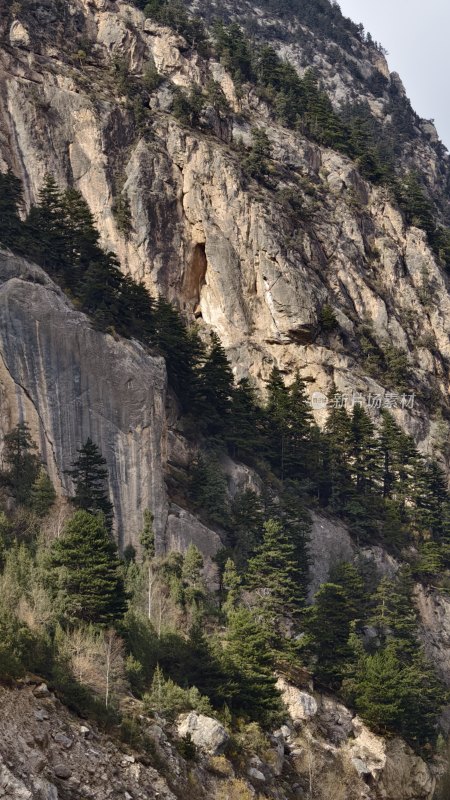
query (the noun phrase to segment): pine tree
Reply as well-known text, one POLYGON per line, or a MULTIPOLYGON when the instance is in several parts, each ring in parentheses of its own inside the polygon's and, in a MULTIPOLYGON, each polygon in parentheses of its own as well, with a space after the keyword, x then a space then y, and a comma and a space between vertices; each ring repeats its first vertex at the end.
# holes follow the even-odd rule
POLYGON ((447 509, 449 498, 446 480, 439 466, 435 461, 419 463, 419 467, 415 474, 415 502, 416 508, 415 521, 418 527, 425 533, 441 541, 446 538, 448 521, 447 516, 447 509))
POLYGON ((109 527, 111 526, 112 520, 113 508, 105 488, 108 475, 106 467, 106 462, 97 447, 89 437, 86 442, 78 451, 78 457, 73 463, 71 469, 66 472, 71 476, 75 485, 75 494, 72 501, 76 507, 93 513, 102 512, 109 527))
POLYGON ((421 651, 415 653, 411 662, 404 663, 397 643, 391 642, 373 655, 365 653, 361 644, 356 645, 357 663, 355 675, 347 684, 346 690, 350 692, 357 711, 368 725, 377 732, 383 735, 394 733, 402 736, 414 747, 433 743, 436 737, 436 725, 440 709, 444 700, 443 691, 421 651))
POLYGON ((124 280, 120 268, 118 260, 110 254, 99 254, 96 260, 92 259, 84 270, 82 278, 76 292, 81 302, 83 309, 91 316, 99 330, 105 330, 109 327, 116 326, 123 334, 127 335, 129 331, 127 324, 127 317, 121 314, 121 293, 124 280))
POLYGON ((42 517, 46 516, 56 499, 56 493, 52 483, 45 469, 41 468, 37 477, 31 489, 31 508, 38 516, 42 517))
POLYGON ((310 565, 311 561, 309 547, 311 528, 311 518, 300 498, 295 484, 287 485, 281 496, 277 515, 294 546, 297 569, 298 590, 306 601, 310 578, 310 565))
POLYGON ((422 469, 422 460, 418 453, 413 440, 402 431, 387 411, 383 411, 379 435, 382 469, 382 492, 385 503, 385 512, 383 522, 383 529, 386 540, 395 545, 400 546, 404 544, 407 533, 407 528, 411 514, 415 507, 417 490, 417 479, 422 469))
POLYGON ((30 233, 32 240, 31 251, 35 259, 46 269, 49 269, 62 276, 70 267, 69 245, 67 235, 67 220, 63 194, 52 175, 47 174, 38 195, 38 204, 31 209, 26 222, 27 229, 30 233))
POLYGON ((229 529, 230 527, 229 540, 230 544, 234 549, 237 563, 240 569, 245 569, 249 558, 254 552, 258 544, 262 541, 264 516, 262 498, 249 488, 241 493, 236 494, 232 502, 229 529))
POLYGON ((375 427, 363 406, 357 403, 354 406, 351 418, 350 445, 350 454, 352 478, 357 494, 367 495, 378 490, 381 469, 380 462, 381 456, 375 432, 375 427))
POLYGON ((19 213, 23 203, 22 183, 10 170, 6 173, 0 173, 0 241, 3 246, 20 249, 23 235, 23 228, 19 213))
POLYGON ((435 216, 432 204, 426 195, 424 188, 420 181, 418 174, 413 171, 404 176, 401 182, 397 184, 396 191, 397 197, 400 207, 404 213, 408 224, 417 226, 424 229, 430 236, 434 233, 436 226, 434 220, 435 216))
POLYGON ((242 160, 242 166, 244 175, 260 180, 266 178, 270 171, 270 162, 272 151, 270 141, 264 129, 260 128, 252 128, 252 141, 250 149, 247 154, 242 160))
POLYGON ((230 558, 228 558, 225 564, 222 579, 222 583, 226 593, 226 600, 223 607, 225 614, 230 615, 235 610, 239 603, 242 591, 242 581, 237 571, 234 561, 230 558))
POLYGON ((155 535, 153 525, 153 516, 149 509, 144 510, 144 526, 140 536, 140 542, 142 550, 143 560, 142 565, 134 570, 134 574, 138 579, 139 586, 139 576, 143 577, 145 582, 146 604, 146 611, 148 619, 152 620, 153 604, 153 594, 157 578, 156 571, 154 567, 155 549, 155 535))
POLYGON ((396 648, 392 644, 372 655, 368 655, 361 649, 357 666, 356 677, 350 682, 355 704, 362 717, 373 729, 382 734, 392 731, 397 731, 401 730, 402 708, 402 681, 401 664, 397 656, 396 648))
POLYGON ((251 80, 253 75, 252 56, 248 40, 240 27, 237 23, 233 23, 229 26, 225 26, 222 21, 218 21, 214 27, 214 35, 218 54, 225 68, 230 71, 234 81, 239 83, 251 80))
POLYGON ((354 493, 351 477, 350 461, 351 445, 351 420, 345 408, 336 403, 331 408, 325 427, 323 454, 324 464, 323 463, 324 479, 322 489, 322 498, 324 503, 337 513, 342 513, 352 498, 354 493))
POLYGON ((144 555, 146 559, 153 559, 155 555, 155 535, 153 525, 154 518, 153 515, 149 509, 144 509, 144 525, 140 537, 140 541, 144 555))
POLYGON ((373 609, 368 623, 376 628, 381 643, 387 643, 393 639, 400 644, 403 654, 414 652, 417 646, 417 615, 412 600, 413 582, 410 568, 405 566, 401 569, 396 577, 391 579, 387 577, 382 578, 372 599, 373 609))
POLYGON ((264 724, 271 724, 278 719, 281 709, 280 697, 276 689, 271 650, 266 633, 248 609, 240 607, 230 615, 229 625, 226 636, 224 657, 227 672, 235 678, 238 688, 237 696, 231 698, 231 706, 252 719, 260 721, 264 724))
POLYGON ((415 566, 415 572, 422 583, 428 583, 438 578, 444 571, 448 557, 448 550, 444 549, 440 543, 433 541, 422 542, 419 548, 419 552, 417 562, 415 566))
POLYGON ((154 309, 154 342, 166 360, 169 381, 177 396, 184 412, 195 410, 192 405, 195 399, 198 386, 197 368, 204 358, 204 348, 195 330, 189 331, 183 321, 180 315, 169 302, 159 296, 154 309))
POLYGON ((143 283, 138 283, 129 276, 122 276, 119 300, 119 309, 118 314, 121 321, 121 330, 126 330, 128 334, 135 337, 145 344, 151 344, 154 339, 154 303, 147 289, 143 283))
POLYGON ((80 621, 104 624, 112 624, 123 616, 126 608, 126 598, 122 574, 122 567, 117 554, 117 549, 108 532, 101 515, 95 516, 84 510, 78 510, 66 525, 62 536, 52 543, 49 580, 63 615, 71 622, 80 621))
POLYGON ((317 474, 318 453, 316 445, 315 426, 309 400, 306 391, 305 383, 297 372, 293 382, 289 388, 285 422, 287 429, 285 435, 284 466, 283 473, 284 477, 296 480, 305 481, 309 478, 315 481, 317 474))
POLYGON ((214 642, 205 634, 205 621, 203 613, 196 611, 194 615, 187 642, 187 649, 181 667, 188 685, 194 686, 211 700, 215 706, 222 707, 235 690, 233 685, 224 672, 220 662, 220 658, 214 648, 214 642))
POLYGON ((350 476, 352 483, 352 491, 346 502, 345 513, 350 523, 353 534, 358 537, 359 541, 371 541, 378 532, 378 524, 383 508, 381 500, 381 454, 373 423, 367 413, 361 405, 355 404, 350 420, 349 459, 350 476))
POLYGON ((190 470, 188 492, 193 508, 197 511, 209 522, 219 524, 227 523, 226 483, 223 473, 217 461, 211 457, 207 458, 200 454, 194 459, 190 470))
POLYGON ((182 577, 185 596, 188 603, 198 603, 204 601, 205 592, 205 588, 202 575, 204 564, 203 556, 197 547, 191 542, 188 547, 183 560, 182 573, 182 577))
POLYGON ((36 446, 31 437, 30 429, 26 423, 19 423, 11 432, 5 435, 4 442, 3 460, 7 467, 5 475, 13 490, 18 503, 25 504, 30 503, 32 488, 39 472, 39 460, 35 452, 36 446))
POLYGON ((197 412, 200 414, 199 421, 202 431, 212 439, 221 441, 229 423, 231 411, 231 401, 233 393, 233 374, 224 349, 217 334, 211 332, 211 345, 206 358, 198 374, 198 393, 196 401, 197 412))
POLYGON ((91 262, 101 260, 103 254, 99 245, 99 235, 96 229, 94 218, 87 203, 79 191, 69 188, 63 194, 63 205, 66 221, 66 232, 69 261, 69 268, 65 277, 70 287, 76 278, 81 279, 91 262))
POLYGON ((244 378, 233 388, 231 414, 226 434, 227 441, 233 457, 244 460, 253 460, 264 454, 266 433, 266 421, 264 413, 258 403, 255 391, 248 378, 244 378))
POLYGON ((297 562, 295 546, 289 534, 278 520, 270 519, 263 526, 264 530, 263 541, 249 562, 246 578, 248 584, 251 589, 257 589, 263 592, 260 602, 261 607, 272 623, 274 617, 291 616, 298 613, 303 604, 304 594, 299 567, 297 562))
POLYGON ((330 573, 330 580, 334 583, 341 586, 345 591, 347 598, 348 615, 352 622, 358 622, 364 618, 367 609, 368 603, 364 587, 364 582, 360 572, 354 564, 347 562, 341 562, 332 569, 330 573))
POLYGON ((284 479, 285 471, 285 462, 286 444, 288 432, 289 391, 286 387, 280 370, 274 366, 271 372, 267 385, 267 396, 266 412, 269 424, 268 457, 270 462, 282 479, 284 479))
POLYGON ((303 646, 314 658, 314 674, 320 682, 334 689, 338 688, 347 671, 352 658, 352 652, 349 641, 353 623, 361 621, 364 610, 361 606, 362 582, 354 567, 345 564, 332 576, 337 582, 323 584, 315 595, 314 604, 303 611, 303 622, 306 635, 303 646))

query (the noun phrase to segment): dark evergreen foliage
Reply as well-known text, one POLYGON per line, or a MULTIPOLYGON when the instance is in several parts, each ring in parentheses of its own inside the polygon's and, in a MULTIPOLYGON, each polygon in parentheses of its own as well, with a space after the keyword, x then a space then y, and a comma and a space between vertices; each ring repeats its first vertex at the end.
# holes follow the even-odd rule
POLYGON ((21 422, 9 433, 5 435, 4 442, 3 460, 6 467, 4 477, 11 486, 17 502, 25 505, 29 504, 32 498, 32 488, 40 470, 39 460, 36 454, 36 446, 31 437, 31 433, 27 423, 21 422))
POLYGON ((67 472, 75 483, 75 494, 72 500, 75 506, 92 514, 103 513, 106 523, 110 526, 112 521, 113 509, 107 492, 106 485, 108 474, 106 463, 97 446, 89 437, 86 442, 78 451, 78 457, 67 472))
POLYGON ((315 595, 314 604, 305 609, 303 621, 306 637, 301 646, 314 658, 314 672, 320 682, 335 689, 339 687, 345 675, 352 656, 349 639, 353 624, 360 621, 364 613, 362 604, 363 594, 363 582, 356 569, 348 563, 332 576, 332 582, 323 584, 315 595))
POLYGON ((305 589, 299 564, 295 544, 288 528, 283 530, 282 523, 274 519, 269 519, 264 524, 263 538, 254 555, 249 561, 246 576, 248 587, 262 591, 260 606, 271 625, 280 617, 297 615, 304 602, 305 596, 305 589))
POLYGON ((272 724, 282 718, 282 709, 279 694, 275 686, 274 663, 267 632, 248 609, 241 607, 230 615, 229 627, 227 632, 225 658, 227 669, 234 678, 238 688, 231 700, 230 706, 242 713, 265 724, 272 724))
POLYGON ((71 623, 79 620, 104 624, 111 624, 120 619, 126 608, 126 600, 121 567, 116 548, 104 523, 102 515, 95 516, 84 510, 79 510, 66 525, 62 536, 53 543, 49 568, 49 578, 56 600, 60 606, 64 617, 71 623))
POLYGON ((122 575, 122 569, 114 542, 106 528, 102 516, 95 516, 85 511, 77 511, 67 524, 62 536, 53 543, 51 552, 49 578, 56 600, 61 607, 64 617, 70 622, 80 620, 105 624, 111 624, 125 614, 126 599, 122 575))

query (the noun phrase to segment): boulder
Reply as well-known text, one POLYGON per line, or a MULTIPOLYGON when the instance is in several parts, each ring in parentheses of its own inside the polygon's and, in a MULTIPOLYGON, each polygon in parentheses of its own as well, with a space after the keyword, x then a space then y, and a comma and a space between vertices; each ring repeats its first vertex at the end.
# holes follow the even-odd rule
POLYGON ((282 699, 287 708, 294 725, 305 722, 315 716, 318 710, 318 706, 314 697, 310 694, 288 683, 284 678, 280 677, 277 682, 277 687, 282 696, 282 699))
POLYGON ((212 718, 193 711, 188 714, 180 716, 178 722, 177 729, 179 737, 184 737, 189 734, 193 743, 201 750, 211 755, 220 755, 223 751, 229 739, 229 736, 224 727, 216 720, 212 718))
POLYGON ((54 766, 54 772, 55 776, 63 780, 67 780, 71 777, 72 773, 71 769, 65 764, 59 763, 54 766))
POLYGON ((386 751, 386 761, 380 785, 386 793, 385 797, 391 797, 397 800, 431 800, 434 796, 436 780, 428 764, 416 754, 412 750, 402 739, 395 739, 387 742, 386 751))
POLYGON ((43 698, 48 697, 50 696, 50 692, 46 684, 45 683, 41 683, 40 685, 36 687, 33 691, 34 696, 38 698, 43 698))
POLYGON ((319 720, 322 728, 334 744, 339 744, 347 739, 353 732, 353 714, 341 703, 331 697, 323 696, 320 702, 319 720))
POLYGON ((57 732, 54 736, 54 741, 62 746, 67 749, 71 747, 73 743, 73 739, 61 732, 57 732))
POLYGON ((266 780, 265 775, 259 770, 257 768, 251 767, 248 771, 248 775, 250 779, 254 782, 259 783, 264 783, 266 780))

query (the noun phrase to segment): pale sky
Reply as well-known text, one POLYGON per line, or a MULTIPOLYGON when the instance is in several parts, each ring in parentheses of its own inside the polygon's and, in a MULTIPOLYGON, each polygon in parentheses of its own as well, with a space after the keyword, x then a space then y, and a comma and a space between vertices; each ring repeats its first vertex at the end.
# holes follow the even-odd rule
POLYGON ((434 119, 440 138, 450 151, 450 108, 448 83, 450 76, 450 0, 364 0, 339 0, 339 4, 344 15, 358 23, 362 22, 366 30, 388 50, 389 69, 400 74, 413 107, 422 118, 434 119))

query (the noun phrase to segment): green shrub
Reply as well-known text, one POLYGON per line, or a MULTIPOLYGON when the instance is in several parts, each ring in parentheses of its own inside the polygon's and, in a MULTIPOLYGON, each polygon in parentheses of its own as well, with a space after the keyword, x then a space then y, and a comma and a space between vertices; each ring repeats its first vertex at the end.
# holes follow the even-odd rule
POLYGON ((212 714, 212 708, 208 698, 202 696, 196 687, 185 689, 174 683, 170 678, 166 679, 158 665, 155 671, 150 690, 143 698, 145 707, 147 711, 153 713, 155 712, 169 719, 174 719, 180 712, 191 710, 195 710, 201 713, 208 715, 212 714))
POLYGON ((336 330, 339 326, 335 313, 332 307, 328 304, 324 304, 320 310, 319 315, 319 326, 321 331, 325 333, 330 333, 336 330))

